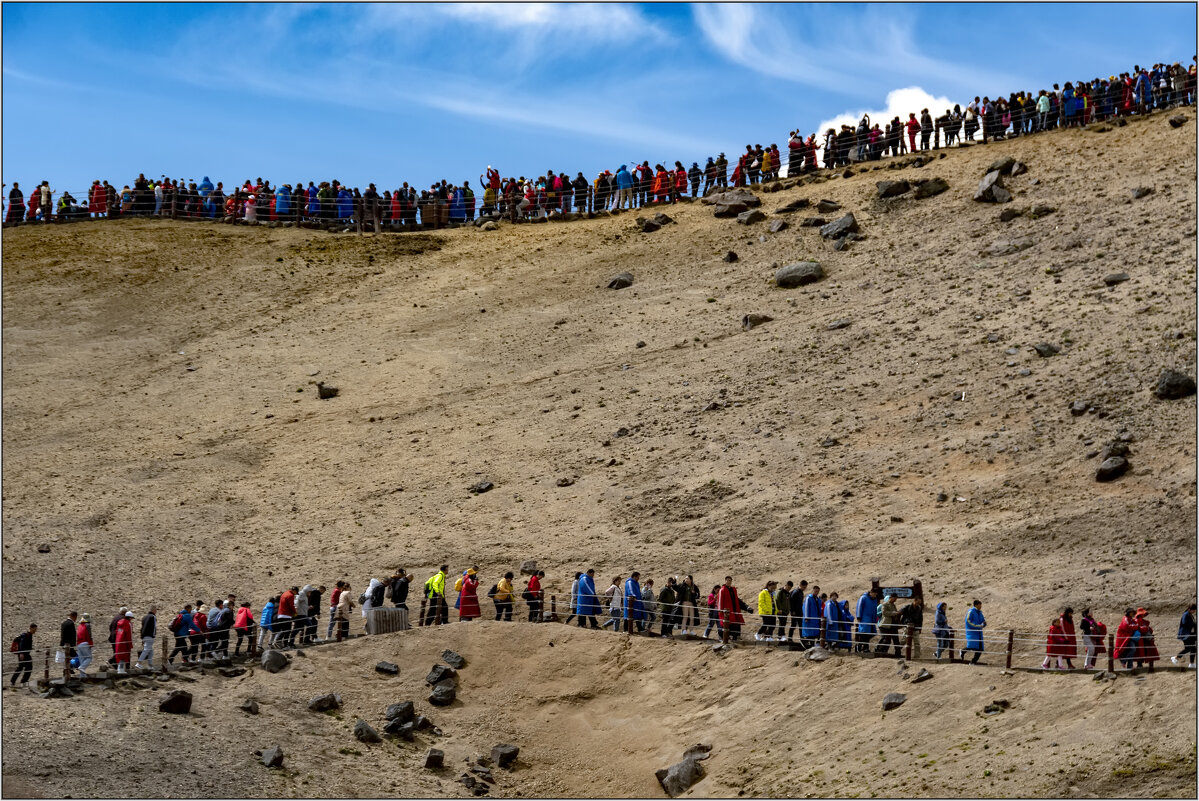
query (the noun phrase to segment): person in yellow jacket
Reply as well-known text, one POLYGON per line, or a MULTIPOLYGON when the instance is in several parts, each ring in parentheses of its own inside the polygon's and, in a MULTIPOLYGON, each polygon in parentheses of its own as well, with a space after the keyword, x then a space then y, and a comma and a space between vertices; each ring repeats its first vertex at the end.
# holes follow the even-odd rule
POLYGON ((755 636, 755 640, 771 642, 774 629, 776 610, 774 598, 774 592, 777 587, 777 582, 772 580, 767 582, 763 590, 758 595, 758 613, 761 617, 761 627, 755 636))
POLYGON ((421 625, 429 625, 445 623, 448 619, 448 608, 445 601, 445 584, 448 574, 448 565, 441 565, 439 572, 430 577, 425 583, 424 587, 425 595, 428 600, 426 607, 425 618, 421 625))
POLYGON ((509 570, 496 584, 493 593, 489 593, 493 601, 496 612, 495 621, 503 620, 512 621, 513 589, 512 582, 515 575, 509 570))

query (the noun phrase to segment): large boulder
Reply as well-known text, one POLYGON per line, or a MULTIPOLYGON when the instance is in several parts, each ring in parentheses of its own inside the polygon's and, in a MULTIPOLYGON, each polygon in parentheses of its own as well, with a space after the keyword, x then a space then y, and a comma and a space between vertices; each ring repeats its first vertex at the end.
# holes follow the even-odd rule
POLYGON ((274 745, 261 751, 261 763, 269 768, 281 768, 283 765, 284 756, 282 748, 278 745, 274 745))
POLYGON ((820 228, 820 235, 826 239, 837 239, 858 231, 859 227, 853 213, 848 213, 839 219, 820 228))
POLYGON ((377 731, 368 723, 364 719, 357 720, 353 730, 354 737, 364 743, 378 743, 382 741, 382 738, 377 731))
POLYGON ((975 201, 982 202, 1005 203, 1012 201, 1012 196, 1003 185, 1001 171, 993 170, 987 173, 981 181, 974 197, 975 201))
POLYGON ((1193 378, 1175 370, 1168 369, 1163 370, 1153 391, 1156 397, 1163 400, 1177 399, 1187 397, 1196 394, 1196 383, 1193 378))
POLYGON ((506 769, 511 767, 516 761, 520 750, 518 746, 507 744, 498 744, 491 749, 491 760, 497 767, 506 769))
POLYGON ((263 669, 270 673, 278 673, 289 665, 290 659, 287 655, 280 651, 272 649, 265 650, 261 657, 261 665, 263 669))
POLYGON ((184 690, 173 690, 160 700, 159 705, 159 711, 170 714, 186 714, 190 712, 193 697, 192 694, 184 690))
POLYGON ((947 182, 942 178, 938 177, 928 179, 915 182, 913 195, 918 199, 923 199, 940 194, 948 190, 949 186, 947 182))
POLYGON ((447 679, 434 686, 428 698, 428 702, 434 706, 448 706, 454 702, 456 698, 456 683, 451 679, 447 679))
POLYGON ((910 191, 911 187, 910 183, 906 180, 887 180, 877 182, 876 185, 879 198, 889 198, 898 196, 910 191))
POLYGON ((414 702, 410 701, 406 701, 389 705, 385 711, 385 719, 389 721, 400 721, 400 723, 411 722, 415 716, 414 702))
POLYGON ((787 265, 776 271, 775 278, 776 285, 781 288, 792 288, 805 285, 819 280, 825 276, 819 263, 808 261, 787 265))
POLYGON ((328 693, 313 697, 308 703, 308 710, 315 712, 325 712, 340 708, 341 704, 341 698, 339 694, 335 693, 328 693))
POLYGON ((681 795, 705 776, 705 771, 700 761, 708 757, 711 747, 701 745, 688 749, 681 761, 672 765, 667 768, 658 770, 655 774, 664 791, 672 798, 681 795))

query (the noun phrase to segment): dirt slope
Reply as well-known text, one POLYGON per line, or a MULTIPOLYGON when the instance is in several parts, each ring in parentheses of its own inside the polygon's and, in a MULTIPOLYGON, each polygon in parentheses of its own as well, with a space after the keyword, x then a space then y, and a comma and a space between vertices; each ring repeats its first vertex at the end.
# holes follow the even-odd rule
MULTIPOLYGON (((1160 114, 1105 133, 1070 131, 959 151, 920 169, 879 170, 763 196, 767 212, 799 197, 832 199, 856 214, 866 238, 838 253, 795 213, 781 234, 717 219, 699 203, 666 209, 678 222, 652 234, 636 233, 631 215, 582 222, 378 237, 137 220, 3 231, 4 628, 37 617, 47 640, 67 607, 108 615, 121 602, 138 609, 232 591, 255 602, 291 584, 349 578, 357 587, 401 564, 427 576, 440 562, 481 565, 485 584, 523 559, 536 557, 562 592, 570 570, 594 565, 603 579, 637 568, 650 577, 689 571, 707 586, 731 571, 748 597, 766 577, 806 579, 855 596, 872 576, 922 579, 930 600, 949 600, 956 620, 972 597, 982 598, 992 627, 1042 631, 1061 604, 1090 605, 1112 625, 1126 604, 1150 606, 1164 650, 1195 584, 1195 398, 1159 402, 1149 391, 1165 366, 1195 373, 1195 122, 1171 130, 1160 114), (1030 165, 1028 174, 1009 180, 1017 208, 1053 205, 1052 215, 1000 222, 1000 207, 970 200, 986 165, 1007 153, 1030 165), (1132 435, 1132 472, 1112 484, 1095 483, 1096 451, 1123 431, 1132 435), (875 180, 943 176, 952 188, 933 199, 876 200, 875 180), (799 290, 773 288, 773 266, 815 257, 828 278, 799 290), (605 290, 610 275, 629 269, 637 278, 629 290, 605 290), (774 321, 745 333, 738 324, 744 313, 768 313, 774 321), (338 399, 317 401, 316 380, 341 387, 338 399), (465 488, 485 476, 497 488, 475 497, 465 488), (1062 348, 1046 360, 1031 349, 1042 341, 1062 348), (1067 408, 1079 399, 1097 410, 1074 418, 1067 408), (1131 278, 1109 289, 1102 277, 1119 271, 1131 278), (1028 248, 1002 256, 1002 239, 1028 248), (1134 201, 1133 186, 1156 189, 1134 201)), ((596 787, 569 771, 536 772, 539 793, 651 793, 653 768, 700 735, 687 727, 635 773, 644 784, 596 787)), ((873 765, 862 787, 827 784, 822 792, 985 793, 983 785, 896 785, 873 765)), ((1186 704, 1166 689, 1137 685, 1147 714, 1193 730, 1194 684, 1186 704)), ((951 699, 998 679, 959 669, 929 692, 946 694, 946 712, 974 724, 975 704, 951 699)), ((1077 792, 1023 771, 995 787, 998 794, 1077 792)), ((662 718, 680 725, 686 685, 664 671, 662 718)), ((745 791, 777 793, 805 774, 779 768, 745 791)), ((759 671, 744 714, 774 721, 759 671)), ((861 731, 828 728, 833 740, 896 735, 872 717, 861 731)), ((845 665, 835 684, 867 683, 874 665, 845 665)), ((758 724, 739 729, 718 760, 762 735, 758 724)), ((1084 680, 1067 691, 1080 713, 1099 691, 1084 680)), ((33 764, 32 752, 5 750, 5 770, 33 764)), ((602 665, 614 658, 607 642, 581 649, 602 665)), ((493 655, 502 663, 523 658, 519 638, 493 655)), ((488 720, 518 718, 520 710, 497 701, 488 720)), ((1032 696, 1051 679, 1015 678, 1032 696)), ((1044 711, 1038 725, 1063 727, 1059 713, 1044 711)), ((724 793, 739 785, 710 782, 701 792, 724 793)), ((634 698, 604 697, 637 712, 634 698)), ((658 644, 631 659, 662 657, 658 644)), ((1078 792, 1123 792, 1093 783, 1078 792)), ((972 728, 946 727, 960 742, 972 728)))

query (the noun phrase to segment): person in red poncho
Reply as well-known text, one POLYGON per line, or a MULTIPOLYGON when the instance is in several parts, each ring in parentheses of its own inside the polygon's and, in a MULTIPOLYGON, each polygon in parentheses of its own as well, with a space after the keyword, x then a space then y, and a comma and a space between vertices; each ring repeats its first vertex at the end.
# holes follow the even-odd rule
POLYGON ((661 203, 667 202, 672 182, 671 178, 667 173, 663 165, 657 164, 655 167, 656 172, 653 179, 652 190, 654 197, 654 202, 661 203))
POLYGON ((1138 623, 1133 608, 1127 608, 1115 634, 1113 657, 1123 662, 1125 668, 1132 668, 1137 656, 1137 645, 1134 637, 1138 632, 1138 623))
POLYGON ((678 202, 679 197, 687 193, 687 186, 688 182, 687 171, 683 166, 681 162, 676 161, 673 173, 673 183, 671 195, 672 202, 678 202))
POLYGON ((1073 617, 1073 608, 1067 607, 1062 613, 1060 617, 1063 639, 1063 647, 1062 656, 1068 669, 1075 669, 1071 661, 1077 654, 1077 639, 1073 617))
POLYGON ((105 213, 106 209, 106 193, 99 180, 95 180, 89 192, 89 212, 95 216, 98 217, 105 213))
POLYGON ((732 576, 726 576, 724 583, 717 594, 717 605, 722 631, 722 642, 727 644, 730 639, 739 639, 741 626, 744 622, 741 612, 743 606, 732 583, 732 576))
POLYGON ((916 150, 916 136, 920 129, 920 123, 916 118, 915 113, 910 113, 906 126, 909 138, 910 146, 910 151, 914 153, 916 150))
POLYGON ((1156 645, 1152 627, 1147 619, 1148 611, 1143 608, 1137 608, 1135 619, 1138 631, 1137 646, 1137 667, 1142 667, 1147 663, 1151 663, 1159 660, 1160 656, 1156 645))
POLYGON ((481 613, 477 593, 479 580, 476 567, 471 567, 466 573, 462 580, 461 593, 459 600, 459 618, 462 623, 480 617, 481 613))
POLYGON ((131 623, 134 613, 126 612, 125 616, 118 620, 115 628, 114 657, 118 673, 127 673, 131 659, 132 640, 131 623))
POLYGON ((1061 617, 1051 620, 1046 646, 1046 657, 1042 664, 1042 669, 1049 669, 1052 659, 1056 658, 1056 666, 1059 670, 1064 669, 1063 658, 1066 642, 1061 623, 1061 617))

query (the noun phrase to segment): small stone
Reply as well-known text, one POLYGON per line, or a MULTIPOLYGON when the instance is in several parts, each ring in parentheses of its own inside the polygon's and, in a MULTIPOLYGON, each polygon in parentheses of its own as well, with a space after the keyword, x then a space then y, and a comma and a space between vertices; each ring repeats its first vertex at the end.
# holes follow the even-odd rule
POLYGON ((1013 157, 1009 156, 1004 156, 997 159, 986 169, 985 173, 989 174, 993 172, 997 172, 1001 175, 1006 175, 1010 174, 1017 163, 1013 157))
POLYGON ((444 665, 434 665, 425 680, 428 685, 435 685, 448 679, 454 679, 455 675, 455 670, 444 665))
POLYGON ((767 315, 754 313, 743 316, 741 323, 742 327, 746 332, 773 320, 773 318, 767 315))
POLYGON ((412 701, 407 701, 389 705, 385 711, 385 719, 389 721, 411 722, 415 718, 414 705, 412 701))
POLYGON ((1153 391, 1156 397, 1163 400, 1170 400, 1183 398, 1196 394, 1196 383, 1194 379, 1187 375, 1171 369, 1163 370, 1153 391))
POLYGON ((625 272, 612 277, 607 285, 607 288, 614 290, 626 288, 632 285, 634 279, 631 273, 625 272))
POLYGON ((820 446, 825 448, 832 447, 836 446, 840 444, 836 438, 828 437, 820 442, 820 446))
POLYGON ((159 705, 159 711, 164 713, 173 714, 186 714, 190 712, 193 696, 188 692, 184 690, 173 690, 160 700, 159 705))
POLYGON ((1096 480, 1100 482, 1106 482, 1114 480, 1123 475, 1129 469, 1129 464, 1125 458, 1118 456, 1114 456, 1103 461, 1096 472, 1096 480))
POLYGON ((444 767, 444 752, 439 749, 431 748, 427 753, 424 765, 425 768, 431 770, 438 770, 444 767))
POLYGON ((261 753, 261 758, 262 764, 269 768, 281 768, 283 765, 284 756, 282 748, 278 744, 265 749, 261 753))
POLYGON ((1034 344, 1033 348, 1041 358, 1046 358, 1051 357, 1061 352, 1058 346, 1045 342, 1034 344))
POLYGON ((830 323, 826 328, 828 330, 840 330, 849 327, 852 323, 852 321, 845 319, 839 319, 830 323))
POLYGON ((1130 280, 1130 276, 1126 273, 1121 272, 1107 275, 1103 278, 1103 282, 1108 286, 1114 286, 1120 283, 1130 280))
POLYGON ((823 199, 818 202, 816 208, 819 213, 827 214, 841 209, 841 204, 831 200, 823 199))
POLYGON ((1035 204, 1028 212, 1028 216, 1033 219, 1039 219, 1054 213, 1056 211, 1055 207, 1044 204, 1035 204))
POLYGON ((1131 192, 1133 199, 1141 199, 1153 193, 1154 189, 1150 187, 1139 186, 1141 187, 1135 187, 1131 192))
POLYGON ((766 216, 760 209, 751 209, 737 215, 737 219, 738 223, 745 225, 753 224, 765 220, 766 216))
MULTIPOLYGON (((466 664, 466 660, 459 654, 452 650, 447 649, 442 652, 441 657, 447 664, 456 670, 462 669, 466 664)), ((564 486, 560 482, 558 486, 564 486)))
POLYGON ((388 721, 383 730, 388 734, 410 742, 414 740, 416 727, 414 721, 401 721, 399 718, 388 721))
POLYGON ((949 496, 943 492, 939 492, 936 497, 936 501, 939 503, 943 503, 949 501, 949 496))
POLYGON ((324 712, 340 708, 341 704, 341 698, 339 694, 335 693, 328 693, 313 697, 308 703, 308 710, 315 712, 324 712))
POLYGON ((538 571, 537 563, 536 560, 526 560, 521 563, 519 571, 521 575, 532 575, 538 571))
POLYGON ((789 227, 789 223, 785 220, 781 219, 776 219, 771 221, 768 227, 769 233, 779 233, 789 227))
POLYGON ((640 340, 636 343, 635 344, 635 348, 639 348, 638 349, 646 347, 646 342, 640 340))
POLYGON ((493 482, 486 480, 482 480, 472 485, 468 488, 468 492, 476 495, 485 493, 494 488, 493 482))
POLYGON ((1023 215, 1019 209, 1011 208, 1006 208, 1000 211, 1000 222, 1008 222, 1023 215))
POLYGON ((808 261, 787 265, 779 269, 775 275, 775 284, 781 288, 792 288, 812 283, 824 277, 823 271, 819 263, 808 261))
POLYGON ((660 230, 662 226, 658 222, 649 219, 637 218, 637 222, 639 223, 641 232, 646 233, 651 233, 660 230))
POLYGON ((820 662, 828 659, 833 655, 829 651, 819 646, 814 646, 805 651, 805 658, 809 661, 820 662))
POLYGON ((653 217, 652 220, 660 226, 664 226, 675 222, 671 217, 662 212, 656 212, 653 217))
POLYGON ((833 249, 836 251, 843 251, 847 246, 847 237, 842 237, 835 240, 833 244, 833 249))
POLYGON ((681 795, 705 776, 705 770, 698 760, 691 758, 686 758, 666 768, 656 771, 655 775, 663 789, 669 797, 673 798, 681 795))
POLYGON ((248 714, 255 715, 259 714, 259 706, 255 699, 245 699, 239 707, 240 710, 248 714))
POLYGON ((721 259, 727 263, 731 263, 735 262, 739 260, 738 254, 731 250, 728 250, 721 259))
POLYGON ((51 553, 51 547, 49 544, 44 543, 37 545, 37 553, 51 553))
POLYGON ((905 520, 900 516, 894 515, 890 515, 890 522, 895 523, 901 523, 905 520))
POLYGON ((1167 121, 1171 128, 1178 128, 1187 122, 1187 117, 1182 114, 1172 115, 1167 121))
POLYGON ((917 675, 912 679, 912 683, 920 683, 928 680, 932 678, 933 674, 926 669, 921 669, 917 675))
POLYGON ((889 198, 898 196, 908 192, 911 188, 910 183, 906 180, 888 180, 876 182, 877 194, 878 198, 889 198))
POLYGON ((375 669, 377 672, 389 675, 398 675, 399 671, 399 667, 393 663, 386 661, 381 661, 376 664, 375 669))
POLYGON ((827 224, 826 218, 820 217, 809 217, 811 218, 806 218, 800 223, 801 227, 820 227, 827 224))
POLYGON ((1079 416, 1084 415, 1089 407, 1089 404, 1085 401, 1076 401, 1070 404, 1069 409, 1071 415, 1076 417, 1079 416))
POLYGON ((441 707, 448 706, 456 700, 456 688, 455 684, 450 678, 435 685, 431 693, 428 698, 428 702, 432 705, 441 707))
POLYGON ((904 704, 907 699, 906 695, 899 693, 888 693, 884 698, 882 704, 883 711, 888 711, 896 709, 904 704))
POLYGON ((569 487, 575 483, 573 478, 568 477, 562 477, 556 480, 556 486, 561 488, 565 487, 569 487))
POLYGON ((382 741, 382 738, 377 731, 368 723, 360 718, 355 724, 353 731, 355 738, 364 743, 378 743, 382 741))
MULTIPOLYGON (((949 186, 946 180, 937 176, 932 178, 918 181, 914 184, 914 197, 918 199, 925 199, 942 193, 948 190, 949 186)), ((942 152, 941 157, 945 157, 942 152)))
POLYGON ((520 751, 519 747, 508 744, 498 744, 491 749, 490 758, 495 765, 500 768, 510 768, 516 761, 520 751))
POLYGON ((247 672, 245 668, 237 667, 218 667, 217 671, 219 675, 228 678, 235 678, 243 675, 247 672))
POLYGON ((479 227, 483 231, 494 231, 498 229, 497 223, 493 221, 486 221, 479 227))
POLYGON ((809 198, 799 198, 776 210, 773 214, 785 214, 792 213, 801 209, 809 206, 810 202, 809 198))

